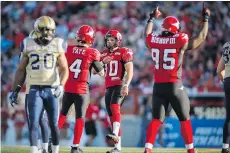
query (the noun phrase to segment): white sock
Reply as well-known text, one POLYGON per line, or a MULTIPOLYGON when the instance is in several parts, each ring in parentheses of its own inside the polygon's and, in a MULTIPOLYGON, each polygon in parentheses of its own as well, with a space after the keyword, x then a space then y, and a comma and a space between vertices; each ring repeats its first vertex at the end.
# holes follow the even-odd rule
POLYGON ((79 144, 72 144, 72 147, 79 147, 79 144))
POLYGON ((118 143, 115 144, 115 148, 117 148, 120 152, 121 150, 121 136, 118 137, 119 139, 118 143))
POLYGON ((52 145, 52 153, 59 153, 59 145, 52 145))
POLYGON ((37 141, 37 147, 39 148, 43 147, 41 145, 41 140, 39 138, 37 141))
POLYGON ((42 148, 48 152, 48 143, 42 143, 42 148))
POLYGON ((189 149, 193 149, 194 147, 193 143, 189 144, 185 144, 186 149, 189 150, 189 149))
POLYGON ((152 151, 153 146, 154 145, 150 143, 146 143, 145 146, 145 148, 151 149, 152 151))
POLYGON ((113 122, 113 132, 117 137, 119 132, 120 127, 120 123, 118 122, 113 122))
POLYGON ((30 146, 30 152, 33 153, 38 153, 38 147, 36 146, 30 146))
POLYGON ((226 144, 224 142, 222 148, 224 149, 228 149, 229 148, 229 144, 226 144))

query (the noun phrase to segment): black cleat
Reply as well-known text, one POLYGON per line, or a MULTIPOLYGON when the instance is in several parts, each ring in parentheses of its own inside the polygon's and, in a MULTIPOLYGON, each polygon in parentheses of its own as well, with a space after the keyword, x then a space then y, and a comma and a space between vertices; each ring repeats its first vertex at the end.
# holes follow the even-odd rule
POLYGON ((118 137, 114 134, 108 134, 107 136, 106 134, 106 138, 109 140, 112 140, 114 143, 115 144, 119 142, 119 137, 118 137))
POLYGON ((71 153, 87 153, 82 151, 84 150, 82 150, 78 147, 72 147, 71 145, 71 153))
POLYGON ((48 144, 48 153, 52 153, 52 138, 50 136, 48 144))
POLYGON ((230 151, 227 147, 227 149, 222 149, 221 153, 230 153, 230 151))
POLYGON ((42 153, 49 153, 44 149, 43 148, 42 153))
POLYGON ((121 153, 121 151, 116 148, 115 148, 111 150, 106 152, 107 153, 121 153))

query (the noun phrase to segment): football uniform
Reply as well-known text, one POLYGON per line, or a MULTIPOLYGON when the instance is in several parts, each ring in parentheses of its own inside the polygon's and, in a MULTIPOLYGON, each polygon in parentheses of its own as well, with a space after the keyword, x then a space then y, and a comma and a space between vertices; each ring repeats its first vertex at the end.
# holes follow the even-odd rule
POLYGON ((167 112, 169 101, 177 115, 180 121, 187 120, 189 117, 189 113, 190 105, 188 97, 182 83, 181 77, 182 71, 183 52, 182 54, 181 49, 188 41, 188 35, 184 33, 178 33, 171 36, 164 37, 155 33, 150 33, 146 38, 146 44, 151 52, 155 67, 154 70, 154 79, 155 83, 153 89, 153 118, 161 120, 163 122, 165 118, 165 113, 167 112))
POLYGON ((44 107, 49 117, 49 124, 52 132, 51 133, 53 140, 54 146, 59 144, 58 134, 59 136, 57 124, 58 116, 58 98, 53 95, 54 88, 60 84, 59 74, 57 62, 58 56, 66 50, 66 44, 63 39, 59 38, 55 38, 50 41, 46 46, 41 45, 32 38, 27 37, 23 41, 20 48, 22 56, 27 56, 29 60, 26 70, 27 76, 26 80, 28 85, 27 89, 29 89, 28 95, 26 100, 27 104, 27 112, 29 119, 29 129, 31 130, 30 139, 30 146, 36 146, 37 144, 39 123, 44 107))
POLYGON ((65 85, 65 92, 63 98, 62 105, 61 114, 66 116, 72 104, 76 105, 75 106, 76 114, 76 118, 80 117, 85 116, 86 110, 88 106, 89 102, 89 81, 91 73, 91 69, 93 68, 98 72, 99 72, 104 69, 103 68, 99 61, 100 61, 100 52, 97 50, 93 48, 86 48, 74 46, 68 46, 66 54, 69 70, 69 77, 65 85))
POLYGON ((133 61, 133 52, 131 49, 123 47, 121 47, 116 50, 112 52, 111 52, 107 49, 101 52, 101 60, 102 62, 104 58, 108 56, 112 57, 112 60, 107 64, 105 64, 105 81, 106 91, 105 98, 106 108, 109 115, 110 116, 112 116, 112 114, 110 106, 112 104, 122 104, 124 100, 124 98, 121 94, 122 84, 123 84, 123 80, 126 74, 125 68, 125 64, 133 61))

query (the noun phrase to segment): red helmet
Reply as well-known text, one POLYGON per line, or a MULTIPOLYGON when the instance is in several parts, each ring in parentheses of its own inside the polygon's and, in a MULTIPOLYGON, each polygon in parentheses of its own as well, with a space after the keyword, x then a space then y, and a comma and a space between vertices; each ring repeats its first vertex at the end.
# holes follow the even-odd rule
POLYGON ((83 41, 87 43, 93 44, 94 40, 94 36, 95 36, 93 28, 87 25, 84 25, 80 27, 76 34, 76 39, 79 40, 83 41))
POLYGON ((106 34, 104 40, 105 38, 105 46, 107 46, 107 42, 106 42, 108 37, 112 37, 116 39, 116 47, 119 47, 121 45, 122 41, 122 36, 120 32, 116 30, 109 30, 106 34))
POLYGON ((180 28, 179 24, 180 24, 177 18, 172 16, 169 16, 165 18, 162 25, 162 28, 166 29, 171 32, 175 34, 176 33, 179 31, 179 26, 180 28))

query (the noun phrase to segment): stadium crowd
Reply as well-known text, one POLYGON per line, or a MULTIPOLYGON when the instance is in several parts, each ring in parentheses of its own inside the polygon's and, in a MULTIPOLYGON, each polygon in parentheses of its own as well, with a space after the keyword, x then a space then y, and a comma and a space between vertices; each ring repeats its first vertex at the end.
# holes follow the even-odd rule
MULTIPOLYGON (((124 2, 120 1, 112 2, 99 2, 95 1, 87 2, 74 1, 66 2, 45 2, 27 1, 25 2, 2 2, 1 15, 2 13, 1 34, 1 93, 2 133, 7 126, 4 119, 9 117, 6 105, 6 100, 7 94, 10 90, 19 59, 19 47, 22 40, 28 36, 33 27, 34 22, 39 16, 46 15, 50 16, 55 20, 57 25, 56 32, 57 36, 66 39, 69 44, 73 44, 76 31, 81 25, 86 24, 92 26, 96 32, 94 47, 101 51, 104 46, 104 34, 110 29, 116 29, 120 31, 123 37, 123 46, 126 46, 134 51, 134 76, 129 90, 141 89, 144 94, 151 94, 152 85, 155 83, 152 78, 154 65, 153 66, 152 58, 145 45, 143 36, 144 26, 147 21, 149 13, 157 4, 164 16, 155 22, 155 30, 160 31, 162 19, 166 16, 171 15, 178 17, 181 26, 181 30, 191 36, 198 31, 192 27, 201 24, 199 21, 201 7, 200 2, 185 2, 181 1, 177 2, 130 2, 132 1, 124 2)), ((196 50, 185 53, 183 67, 183 83, 189 92, 217 92, 222 91, 222 84, 219 80, 216 74, 216 68, 221 55, 222 46, 226 41, 230 40, 229 31, 230 33, 230 2, 206 2, 206 4, 213 12, 210 19, 209 32, 206 41, 196 50)), ((103 94, 104 90, 104 83, 103 79, 97 76, 92 76, 91 89, 96 89, 91 93, 98 97, 102 96, 97 92, 99 88, 103 94)), ((15 120, 15 115, 12 115, 11 119, 15 120)), ((22 119, 26 120, 24 116, 20 115, 22 119)))

